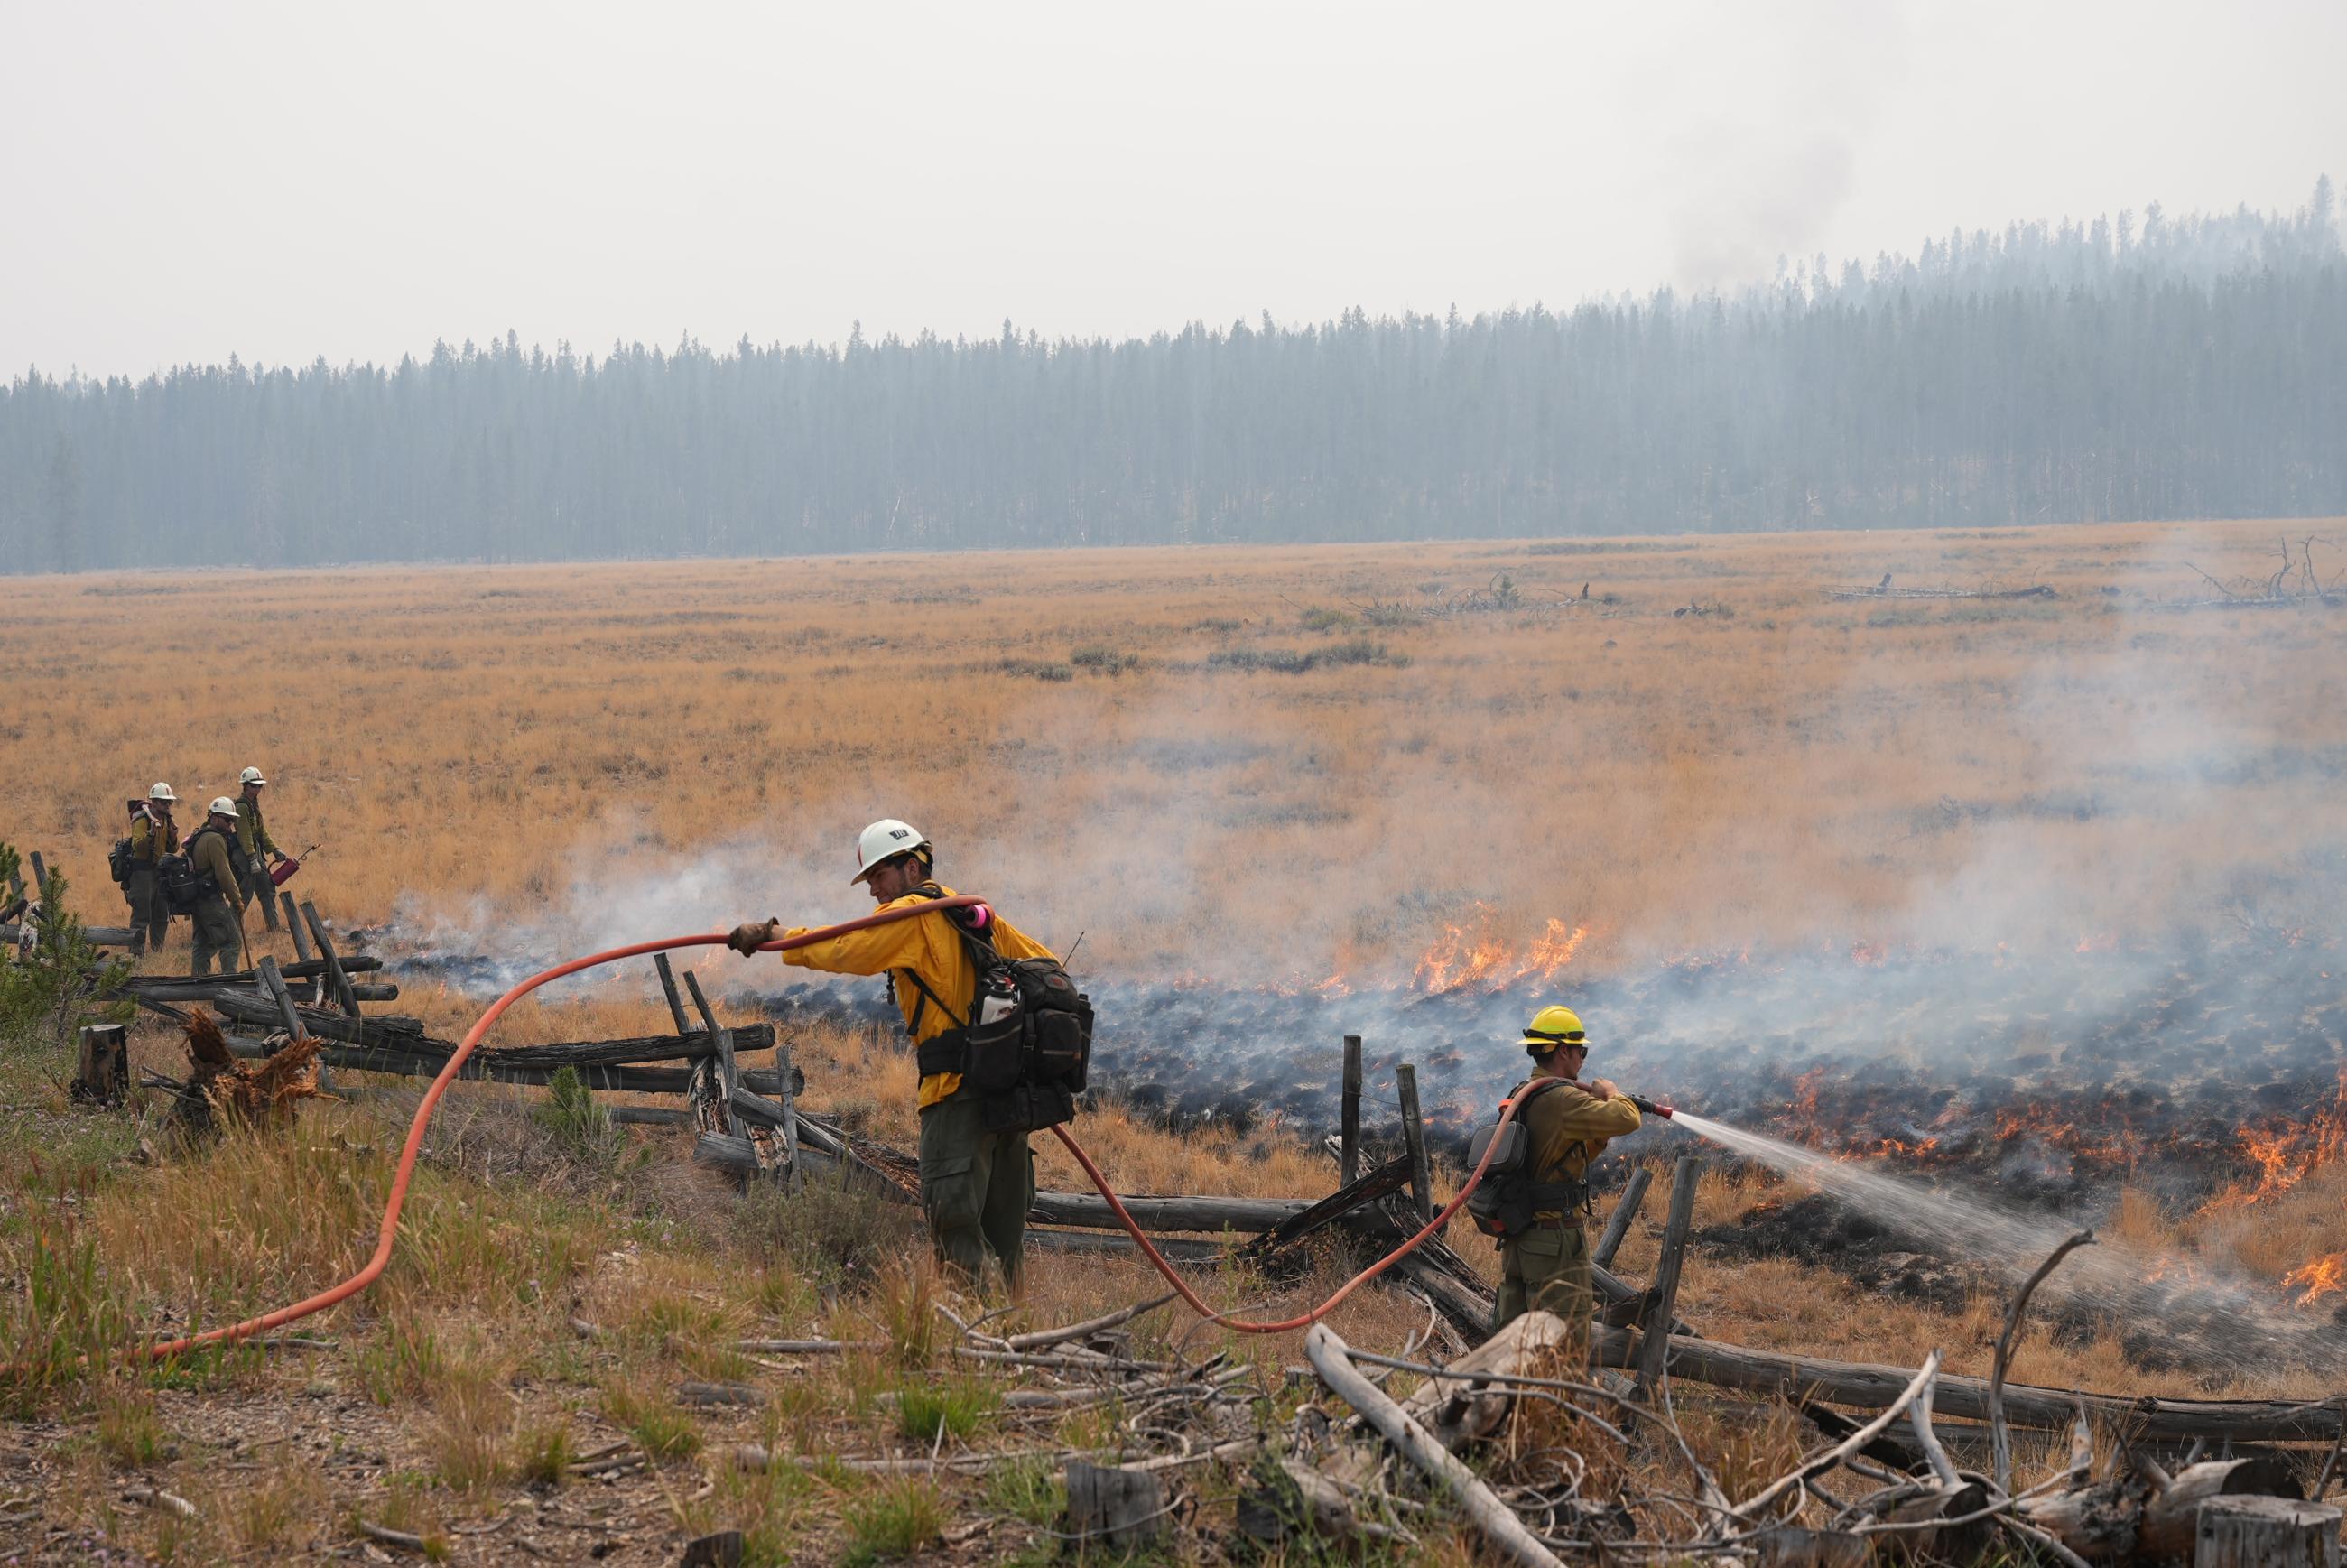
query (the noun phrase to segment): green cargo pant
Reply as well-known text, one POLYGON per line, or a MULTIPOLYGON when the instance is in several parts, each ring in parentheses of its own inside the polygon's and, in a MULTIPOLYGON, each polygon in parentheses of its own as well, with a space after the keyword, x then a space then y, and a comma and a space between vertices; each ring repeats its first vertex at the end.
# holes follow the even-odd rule
POLYGON ((193 940, 192 976, 204 977, 216 958, 220 974, 234 973, 241 968, 240 956, 242 944, 241 927, 237 915, 223 897, 215 894, 203 898, 192 911, 193 940))
POLYGON ((1587 1346, 1594 1303, 1589 1245, 1584 1229, 1578 1223, 1563 1229, 1540 1225, 1506 1240, 1502 1247, 1502 1278, 1498 1291, 1492 1327, 1494 1333, 1528 1310, 1546 1310, 1565 1321, 1575 1345, 1587 1346))
POLYGON ((169 909, 160 888, 157 868, 150 863, 133 863, 125 895, 130 907, 133 955, 150 950, 161 950, 168 934, 169 909))
POLYGON ((976 1097, 958 1095, 921 1111, 918 1155, 922 1203, 938 1255, 976 1283, 983 1280, 986 1252, 990 1249, 999 1262, 1008 1286, 1015 1292, 1019 1285, 1024 1227, 1034 1193, 1032 1155, 1024 1131, 986 1133, 976 1097))

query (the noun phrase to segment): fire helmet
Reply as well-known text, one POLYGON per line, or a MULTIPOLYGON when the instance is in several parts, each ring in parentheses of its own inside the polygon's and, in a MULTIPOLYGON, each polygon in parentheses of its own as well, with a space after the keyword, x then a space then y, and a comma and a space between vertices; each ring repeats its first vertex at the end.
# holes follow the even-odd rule
POLYGON ((150 788, 148 798, 152 802, 172 804, 176 804, 178 798, 168 783, 159 782, 150 788))
POLYGON ((247 766, 241 771, 239 784, 248 785, 265 785, 268 782, 260 769, 254 766, 247 766))
POLYGON ((898 856, 931 847, 928 839, 910 825, 898 819, 879 819, 863 829, 857 838, 856 854, 860 868, 851 879, 852 884, 863 883, 879 865, 898 856))
POLYGON ((226 816, 233 818, 239 815, 237 802, 231 797, 222 796, 214 798, 208 809, 210 815, 226 816))
POLYGON ((1586 1039, 1582 1021, 1573 1010, 1561 1005, 1551 1005, 1541 1009, 1526 1027, 1522 1043, 1534 1056, 1545 1055, 1566 1044, 1585 1045, 1586 1039))

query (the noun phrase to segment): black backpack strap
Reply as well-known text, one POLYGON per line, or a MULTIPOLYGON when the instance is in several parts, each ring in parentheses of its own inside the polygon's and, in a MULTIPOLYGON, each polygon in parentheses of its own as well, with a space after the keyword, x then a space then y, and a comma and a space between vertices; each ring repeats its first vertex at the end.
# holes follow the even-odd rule
POLYGON ((934 1004, 952 1020, 957 1028, 968 1028, 968 1020, 958 1015, 933 991, 914 969, 907 968, 895 971, 905 977, 919 993, 913 1015, 907 1024, 908 1031, 916 1030, 928 1006, 934 1004))

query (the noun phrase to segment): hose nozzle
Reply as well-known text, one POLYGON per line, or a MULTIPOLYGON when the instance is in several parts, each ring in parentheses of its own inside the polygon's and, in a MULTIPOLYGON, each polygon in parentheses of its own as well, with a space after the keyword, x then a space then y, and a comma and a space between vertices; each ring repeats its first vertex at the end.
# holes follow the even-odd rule
POLYGON ((1676 1108, 1668 1104, 1655 1102, 1636 1094, 1627 1094, 1626 1098, 1644 1114, 1658 1116, 1666 1120, 1675 1117, 1676 1108))

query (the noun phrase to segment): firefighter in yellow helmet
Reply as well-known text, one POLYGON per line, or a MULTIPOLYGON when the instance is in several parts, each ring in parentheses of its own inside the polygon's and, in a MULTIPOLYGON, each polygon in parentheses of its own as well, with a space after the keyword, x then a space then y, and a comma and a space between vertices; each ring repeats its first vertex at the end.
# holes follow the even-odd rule
POLYGON ((1587 1204, 1586 1173, 1611 1140, 1638 1130, 1642 1120, 1637 1107, 1607 1080, 1579 1081, 1590 1049, 1582 1021, 1571 1009, 1553 1005, 1541 1009, 1525 1029, 1522 1043, 1534 1061, 1533 1076, 1513 1091, 1527 1134, 1527 1179, 1534 1185, 1529 1225, 1501 1239, 1502 1272, 1492 1326, 1495 1332, 1529 1309, 1555 1313, 1573 1330, 1573 1344, 1587 1346, 1594 1305, 1589 1244, 1583 1223, 1587 1204))
MULTIPOLYGON (((960 1071, 925 1070, 917 1084, 919 1189, 937 1255, 974 1284, 982 1279, 987 1255, 991 1251, 1014 1293, 1019 1286, 1024 1225, 1035 1194, 1031 1151, 1024 1129, 988 1131, 978 1097, 965 1093, 960 1071)), ((849 975, 887 975, 917 1055, 965 1022, 979 976, 967 945, 950 922, 969 912, 938 912, 836 937, 782 955, 786 964, 849 975)), ((926 836, 899 819, 883 819, 868 825, 857 838, 856 883, 865 884, 881 908, 957 896, 933 878, 933 848, 926 836)), ((1049 950, 989 910, 985 932, 994 949, 1008 959, 1053 958, 1049 950)), ((728 944, 746 957, 765 942, 803 932, 770 920, 736 927, 728 944)))

